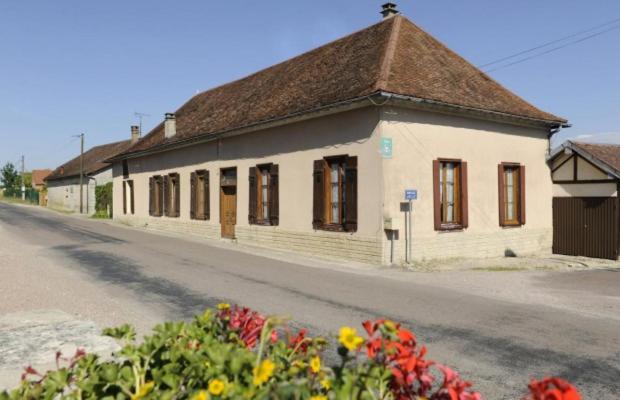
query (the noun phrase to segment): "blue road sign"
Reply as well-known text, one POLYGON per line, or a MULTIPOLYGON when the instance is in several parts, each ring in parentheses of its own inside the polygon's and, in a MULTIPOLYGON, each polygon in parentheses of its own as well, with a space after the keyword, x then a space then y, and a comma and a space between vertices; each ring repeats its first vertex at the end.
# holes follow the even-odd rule
POLYGON ((417 200, 417 194, 418 194, 416 189, 409 189, 405 190, 405 199, 408 200, 417 200))

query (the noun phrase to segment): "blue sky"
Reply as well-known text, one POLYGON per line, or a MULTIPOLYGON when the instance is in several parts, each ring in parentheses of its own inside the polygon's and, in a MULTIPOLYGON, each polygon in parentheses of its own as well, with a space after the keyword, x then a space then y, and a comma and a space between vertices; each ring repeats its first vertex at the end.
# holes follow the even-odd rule
MULTIPOLYGON (((166 112, 173 111, 197 92, 236 79, 377 22, 382 1, 361 0, 265 1, 229 0, 225 2, 198 0, 171 1, 143 0, 122 1, 46 0, 0 1, 0 165, 26 155, 26 168, 54 167, 76 155, 80 144, 70 136, 86 132, 86 147, 128 138, 130 125, 135 123, 134 110, 150 114, 144 124, 145 132, 157 124, 166 112)), ((408 17, 474 64, 479 65, 537 45, 620 17, 620 2, 607 0, 504 0, 418 0, 400 2, 399 9, 408 17)), ((574 137, 620 142, 620 127, 616 127, 616 117, 620 109, 620 29, 551 54, 490 74, 497 80, 540 108, 568 118, 574 126, 559 135, 558 140, 574 137)))

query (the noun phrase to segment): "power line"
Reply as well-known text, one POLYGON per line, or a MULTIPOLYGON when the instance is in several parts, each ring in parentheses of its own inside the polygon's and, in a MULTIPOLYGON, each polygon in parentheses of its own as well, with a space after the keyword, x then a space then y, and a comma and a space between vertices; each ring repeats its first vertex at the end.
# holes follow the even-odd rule
POLYGON ((569 42, 563 45, 552 48, 543 52, 532 55, 527 57, 495 68, 484 71, 486 73, 497 71, 508 67, 522 63, 530 60, 559 50, 572 45, 580 43, 593 38, 597 37, 614 30, 620 29, 620 25, 615 26, 588 36, 569 42))
POLYGON ((558 39, 553 40, 517 53, 507 56, 501 58, 478 66, 478 68, 482 69, 489 66, 497 64, 522 55, 527 54, 532 52, 549 46, 558 43, 568 40, 573 38, 599 29, 615 23, 620 22, 620 18, 616 18, 607 22, 569 35, 558 39))

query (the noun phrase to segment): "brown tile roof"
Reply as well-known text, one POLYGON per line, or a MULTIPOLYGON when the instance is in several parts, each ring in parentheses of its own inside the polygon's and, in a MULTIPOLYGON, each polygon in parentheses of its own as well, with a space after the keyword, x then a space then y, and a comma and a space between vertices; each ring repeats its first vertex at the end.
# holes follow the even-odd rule
MULTIPOLYGON (((106 168, 110 167, 110 163, 103 161, 115 156, 131 147, 131 140, 122 141, 111 143, 94 147, 87 151, 83 155, 83 161, 84 175, 89 175, 94 174, 106 168)), ((78 156, 55 169, 46 179, 46 181, 62 179, 72 177, 79 176, 80 172, 80 156, 78 156)))
POLYGON ((44 179, 52 173, 52 169, 43 169, 39 170, 35 169, 36 170, 32 170, 32 183, 33 187, 36 186, 40 186, 44 184, 44 179))
POLYGON ((573 145, 591 155, 616 171, 620 171, 620 145, 612 144, 595 144, 572 141, 573 145))
POLYGON ((264 122, 371 95, 381 91, 461 106, 551 122, 567 122, 561 118, 540 110, 513 94, 432 37, 403 16, 397 16, 244 78, 196 95, 176 111, 177 133, 173 138, 165 139, 162 122, 125 154, 153 149, 184 139, 242 128, 264 122))

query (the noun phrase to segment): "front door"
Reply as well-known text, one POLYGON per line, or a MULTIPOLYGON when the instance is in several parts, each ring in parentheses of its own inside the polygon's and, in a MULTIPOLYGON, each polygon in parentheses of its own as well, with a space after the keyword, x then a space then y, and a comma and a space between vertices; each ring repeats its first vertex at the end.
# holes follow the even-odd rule
POLYGON ((236 214, 236 169, 226 169, 221 171, 220 205, 221 236, 224 238, 228 238, 233 239, 235 236, 236 214))

